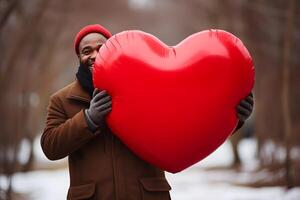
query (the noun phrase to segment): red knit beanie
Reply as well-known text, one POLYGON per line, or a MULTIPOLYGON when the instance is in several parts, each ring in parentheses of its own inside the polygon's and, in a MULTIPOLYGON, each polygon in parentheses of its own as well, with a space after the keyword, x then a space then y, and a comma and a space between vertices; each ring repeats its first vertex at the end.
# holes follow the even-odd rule
POLYGON ((75 38, 74 43, 75 52, 78 54, 79 54, 79 49, 78 49, 80 41, 81 41, 83 37, 90 33, 99 33, 101 34, 108 39, 109 38, 113 35, 105 28, 98 24, 94 24, 92 25, 88 25, 82 28, 77 34, 75 38))

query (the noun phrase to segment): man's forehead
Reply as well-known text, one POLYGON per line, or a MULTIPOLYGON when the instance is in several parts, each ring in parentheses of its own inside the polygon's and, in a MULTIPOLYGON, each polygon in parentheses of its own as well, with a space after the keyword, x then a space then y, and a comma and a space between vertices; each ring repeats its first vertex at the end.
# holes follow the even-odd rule
POLYGON ((82 39, 79 44, 79 48, 80 47, 90 44, 97 43, 103 43, 107 40, 102 34, 98 33, 90 33, 88 34, 82 38, 82 39))

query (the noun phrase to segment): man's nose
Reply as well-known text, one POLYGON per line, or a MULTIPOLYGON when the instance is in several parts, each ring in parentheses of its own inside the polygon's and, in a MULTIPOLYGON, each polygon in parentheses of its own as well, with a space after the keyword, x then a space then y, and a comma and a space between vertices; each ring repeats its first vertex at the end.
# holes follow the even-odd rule
POLYGON ((94 50, 91 55, 91 59, 95 59, 97 55, 98 51, 94 50))

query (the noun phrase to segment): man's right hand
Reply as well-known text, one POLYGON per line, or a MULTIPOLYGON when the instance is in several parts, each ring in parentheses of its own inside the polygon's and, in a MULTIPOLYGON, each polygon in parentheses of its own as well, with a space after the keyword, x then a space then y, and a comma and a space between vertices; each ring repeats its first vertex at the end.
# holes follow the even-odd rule
POLYGON ((93 97, 90 103, 90 105, 89 109, 86 110, 86 114, 88 115, 88 119, 89 117, 95 125, 100 126, 104 123, 105 117, 112 109, 111 106, 112 106, 112 102, 111 97, 107 92, 108 91, 102 90, 100 93, 99 89, 96 88, 93 93, 93 97))

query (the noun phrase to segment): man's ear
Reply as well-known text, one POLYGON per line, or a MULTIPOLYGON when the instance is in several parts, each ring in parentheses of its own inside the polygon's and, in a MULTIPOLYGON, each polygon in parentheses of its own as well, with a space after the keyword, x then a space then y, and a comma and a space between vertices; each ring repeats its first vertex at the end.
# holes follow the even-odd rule
POLYGON ((81 65, 81 61, 80 56, 81 55, 77 54, 78 60, 79 65, 81 65))

